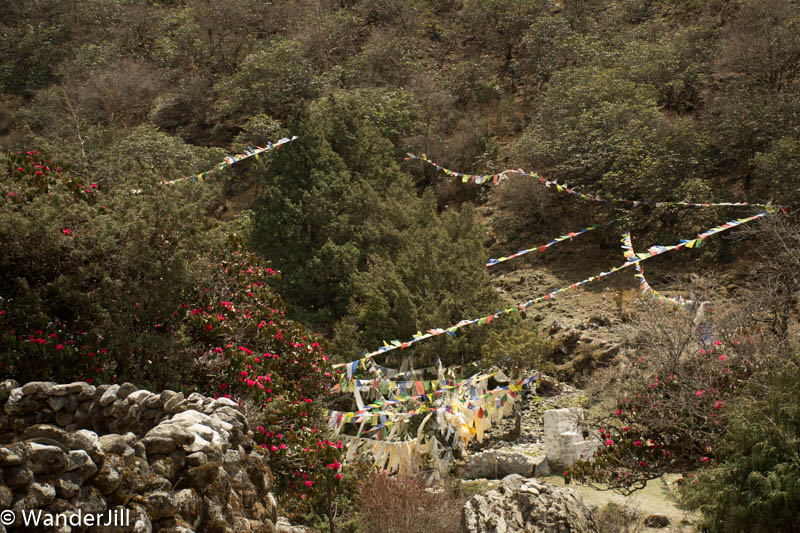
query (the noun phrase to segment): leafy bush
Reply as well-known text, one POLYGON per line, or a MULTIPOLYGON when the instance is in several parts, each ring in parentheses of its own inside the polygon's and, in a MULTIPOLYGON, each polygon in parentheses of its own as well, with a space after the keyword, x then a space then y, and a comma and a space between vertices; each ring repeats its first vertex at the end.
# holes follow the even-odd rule
MULTIPOLYGON (((642 327, 636 352, 626 371, 626 378, 617 397, 613 416, 600 420, 597 438, 603 443, 593 460, 580 461, 565 474, 574 480, 603 483, 624 493, 643 487, 645 482, 668 472, 693 470, 716 458, 719 453, 718 444, 726 433, 730 417, 729 404, 740 392, 741 387, 759 368, 764 359, 759 339, 741 335, 731 316, 719 317, 720 325, 707 322, 708 329, 693 323, 693 315, 677 311, 670 317, 667 310, 651 307, 651 311, 640 318, 642 327), (696 348, 698 339, 702 348, 696 348)), ((649 306, 663 306, 656 301, 649 306)))
MULTIPOLYGON (((497 299, 481 264, 485 261, 480 227, 471 208, 437 215, 435 200, 430 193, 418 196, 409 178, 398 170, 391 145, 371 121, 374 107, 356 99, 331 96, 295 118, 289 129, 299 136, 290 149, 278 151, 269 161, 270 178, 263 186, 263 196, 256 201, 252 243, 263 256, 272 259, 285 276, 274 283, 297 318, 336 334, 337 351, 351 357, 365 348, 393 338, 409 338, 420 329, 456 322, 464 317, 497 310, 497 299)), ((428 344, 430 350, 443 348, 435 342, 428 344)), ((476 345, 471 346, 470 358, 477 355, 476 345)))
POLYGON ((481 350, 482 354, 481 363, 487 367, 495 366, 511 374, 514 379, 520 377, 528 370, 533 369, 549 373, 553 370, 552 363, 547 363, 545 358, 553 352, 553 346, 550 340, 541 338, 534 329, 520 320, 516 320, 517 323, 490 332, 481 350))
POLYGON ((720 452, 708 468, 702 469, 696 477, 685 479, 682 485, 682 503, 689 508, 702 512, 704 518, 700 527, 709 532, 732 532, 766 530, 781 532, 797 531, 800 526, 800 518, 796 510, 800 504, 800 461, 797 456, 800 449, 800 382, 799 361, 795 357, 785 369, 767 378, 751 384, 749 397, 734 406, 726 438, 720 442, 720 452))

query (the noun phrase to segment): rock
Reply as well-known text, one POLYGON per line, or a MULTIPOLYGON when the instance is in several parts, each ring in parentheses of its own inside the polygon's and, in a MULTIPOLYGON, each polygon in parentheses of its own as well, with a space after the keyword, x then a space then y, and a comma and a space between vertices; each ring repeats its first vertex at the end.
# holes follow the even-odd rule
POLYGON ((11 489, 5 486, 0 485, 0 508, 7 508, 11 507, 13 500, 13 495, 11 489))
POLYGON ((54 412, 60 410, 64 408, 66 404, 66 399, 62 396, 54 396, 47 397, 47 403, 54 412))
POLYGON ((103 495, 109 494, 115 491, 119 486, 121 482, 119 471, 124 466, 120 457, 116 455, 108 455, 96 475, 88 481, 98 488, 103 495))
POLYGON ((68 459, 68 464, 67 471, 75 475, 81 482, 85 481, 97 472, 97 467, 87 452, 83 450, 73 450, 69 452, 68 459))
POLYGON ((141 441, 144 445, 148 456, 153 455, 160 455, 169 454, 177 448, 177 443, 172 439, 164 437, 154 436, 146 437, 141 441))
POLYGON ((464 474, 465 479, 501 479, 511 474, 519 474, 525 477, 533 476, 536 467, 542 460, 533 457, 524 453, 505 449, 489 450, 468 456, 465 460, 464 474))
POLYGON ((35 395, 41 398, 51 397, 55 384, 51 382, 30 382, 22 385, 22 393, 25 395, 35 395))
POLYGON ((191 486, 196 488, 201 491, 216 480, 220 472, 220 465, 217 463, 208 463, 204 465, 188 469, 186 473, 189 482, 191 486))
POLYGON ((123 455, 128 449, 132 449, 132 445, 136 438, 134 434, 129 433, 125 435, 114 434, 104 435, 99 438, 99 441, 103 449, 107 453, 111 453, 119 455, 123 455))
POLYGON ((115 384, 113 385, 103 392, 98 401, 98 404, 102 407, 106 407, 112 404, 117 400, 117 392, 121 386, 115 384))
POLYGON ((87 452, 96 464, 102 464, 105 458, 105 454, 96 432, 83 429, 72 434, 73 441, 70 445, 71 448, 76 449, 81 449, 87 452))
POLYGON ((178 507, 175 498, 171 493, 164 491, 149 492, 145 497, 146 506, 151 521, 174 517, 178 511, 178 507))
MULTIPOLYGON (((184 396, 182 392, 178 392, 172 396, 165 402, 163 407, 165 411, 170 412, 181 402, 184 400, 184 396)), ((170 391, 163 391, 166 392, 172 392, 170 391)))
POLYGON ((198 526, 193 522, 202 516, 202 500, 197 491, 193 489, 184 489, 175 493, 175 504, 179 515, 195 528, 198 526))
POLYGON ((37 508, 46 506, 50 504, 55 500, 56 492, 54 486, 48 483, 43 483, 33 482, 29 488, 29 492, 32 496, 37 508))
POLYGON ((190 467, 201 466, 207 463, 208 459, 206 454, 202 452, 196 452, 190 454, 186 456, 186 465, 190 467))
POLYGON ((6 401, 9 397, 13 389, 19 388, 19 384, 14 380, 8 379, 0 382, 0 401, 6 401))
POLYGON ((148 431, 145 437, 157 437, 166 438, 175 441, 176 445, 183 446, 189 444, 194 440, 195 435, 180 423, 171 420, 166 422, 162 423, 148 431))
POLYGON ((154 473, 163 476, 171 481, 175 481, 177 475, 183 468, 185 464, 185 453, 179 449, 166 456, 160 456, 150 457, 150 465, 154 473))
POLYGON ((137 391, 137 387, 132 383, 126 382, 121 385, 117 391, 117 398, 121 400, 128 398, 131 393, 137 391))
POLYGON ((3 469, 3 479, 6 486, 12 489, 20 489, 28 486, 33 480, 33 474, 32 470, 24 466, 16 466, 3 469))
POLYGON ((66 410, 62 410, 57 412, 56 412, 54 417, 56 424, 62 427, 66 427, 69 426, 75 422, 75 416, 70 412, 66 410))
POLYGON ((0 467, 10 467, 23 465, 30 453, 29 447, 25 444, 21 443, 17 443, 6 447, 0 447, 0 467))
POLYGON ((576 490, 566 487, 558 487, 524 478, 518 475, 512 475, 503 479, 497 490, 491 490, 486 493, 473 496, 462 509, 461 532, 466 533, 536 531, 559 531, 579 533, 597 533, 597 527, 589 510, 576 490))
POLYGON ((84 514, 94 514, 103 513, 107 510, 107 505, 101 493, 97 488, 88 486, 82 486, 79 497, 73 502, 74 506, 84 514))
POLYGON ((67 432, 56 426, 48 424, 37 424, 26 428, 22 433, 21 438, 25 440, 33 440, 42 438, 56 441, 70 447, 71 439, 67 432))
POLYGON ((28 406, 25 402, 25 397, 22 388, 16 388, 11 390, 3 410, 9 415, 16 416, 24 414, 26 411, 28 406))
POLYGON ((152 527, 150 519, 145 508, 137 505, 131 505, 130 516, 132 524, 132 533, 152 533, 152 527))
POLYGON ((40 444, 35 442, 28 443, 31 451, 28 463, 32 471, 36 474, 50 474, 59 473, 65 470, 67 466, 67 456, 62 449, 56 446, 40 444))
POLYGON ((670 522, 669 518, 663 514, 652 514, 645 519, 644 523, 646 527, 653 528, 664 528, 669 526, 670 522))
POLYGON ((77 497, 80 493, 81 485, 82 480, 78 476, 73 473, 66 473, 56 478, 54 482, 54 487, 58 497, 67 500, 77 497))
POLYGON ((107 499, 115 504, 126 505, 135 495, 144 493, 150 484, 153 472, 146 460, 137 456, 128 459, 120 472, 121 482, 116 491, 107 499))

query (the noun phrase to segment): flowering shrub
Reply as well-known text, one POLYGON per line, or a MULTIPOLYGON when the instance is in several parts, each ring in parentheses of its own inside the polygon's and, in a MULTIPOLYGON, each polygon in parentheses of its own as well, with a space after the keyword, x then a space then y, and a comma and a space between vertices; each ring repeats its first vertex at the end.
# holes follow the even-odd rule
POLYGON ((286 318, 283 303, 267 285, 277 273, 271 269, 259 266, 255 255, 239 246, 213 267, 212 280, 207 298, 202 304, 187 307, 183 310, 200 355, 197 362, 204 370, 212 394, 232 397, 255 407, 256 440, 270 457, 271 468, 276 475, 284 511, 298 516, 312 509, 333 521, 337 492, 343 478, 341 463, 344 449, 343 442, 327 440, 320 425, 326 414, 324 403, 336 378, 325 351, 328 344, 286 318))
POLYGON ((36 151, 7 154, 0 175, 0 307, 5 312, 0 337, 0 375, 21 381, 36 380, 72 381, 118 379, 153 389, 191 387, 191 380, 186 377, 189 340, 178 330, 184 319, 171 313, 183 301, 196 298, 202 280, 198 262, 220 246, 221 236, 187 216, 198 212, 198 204, 188 197, 179 202, 133 196, 127 191, 101 186, 73 175, 36 151))
POLYGON ((38 150, 6 154, 6 167, 0 178, 0 183, 7 188, 4 192, 5 200, 13 204, 18 204, 24 201, 29 201, 40 194, 48 194, 56 188, 61 188, 72 193, 76 199, 92 202, 96 201, 97 184, 87 184, 73 176, 69 174, 55 163, 46 159, 38 150))
POLYGON ((68 330, 65 324, 57 321, 42 325, 40 330, 36 326, 24 331, 7 326, 7 309, 0 309, 0 375, 13 376, 22 382, 40 379, 43 371, 56 375, 89 382, 104 381, 108 376, 104 374, 102 362, 108 358, 107 350, 103 346, 102 339, 96 335, 80 330, 73 332, 68 330), (39 370, 31 372, 35 368, 39 370))
POLYGON ((716 452, 715 442, 726 430, 728 423, 728 402, 751 376, 758 366, 741 347, 743 339, 734 339, 734 345, 727 345, 719 340, 693 355, 678 362, 670 373, 663 375, 652 373, 653 365, 641 357, 635 357, 635 375, 648 378, 646 382, 631 380, 637 383, 618 399, 614 415, 602 421, 603 426, 598 429, 597 438, 603 443, 591 462, 586 458, 565 472, 565 476, 580 482, 599 482, 624 492, 643 487, 645 482, 668 472, 693 470, 714 460, 716 452))

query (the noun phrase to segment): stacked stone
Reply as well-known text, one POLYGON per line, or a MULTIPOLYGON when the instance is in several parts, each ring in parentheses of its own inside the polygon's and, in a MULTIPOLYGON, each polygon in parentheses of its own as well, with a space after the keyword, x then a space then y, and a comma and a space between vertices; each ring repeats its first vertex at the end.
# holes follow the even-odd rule
MULTIPOLYGON (((16 512, 17 520, 8 530, 22 526, 22 511, 41 510, 46 513, 91 514, 128 510, 130 521, 128 528, 91 526, 88 531, 183 532, 274 532, 278 512, 271 492, 272 478, 264 454, 255 444, 244 417, 233 401, 165 391, 157 395, 129 384, 94 387, 85 383, 59 384, 37 381, 20 387, 13 380, 0 383, 0 506, 16 512)), ((87 528, 64 526, 56 531, 83 531, 87 528)))
POLYGON ((516 475, 511 475, 503 479, 497 490, 490 490, 485 494, 475 495, 466 503, 462 511, 462 533, 501 533, 521 531, 536 533, 555 532, 594 533, 598 531, 590 511, 576 490, 566 487, 558 487, 516 475))
POLYGON ((470 455, 465 458, 463 477, 467 479, 501 479, 511 474, 518 474, 524 477, 536 477, 549 475, 549 469, 546 457, 542 454, 534 455, 535 448, 531 448, 529 453, 521 446, 516 446, 512 448, 505 448, 493 449, 470 455))
POLYGON ((553 468, 569 468, 580 460, 593 460, 594 454, 600 446, 600 442, 592 436, 582 421, 586 419, 582 408, 563 408, 544 411, 544 436, 545 450, 548 461, 553 468))

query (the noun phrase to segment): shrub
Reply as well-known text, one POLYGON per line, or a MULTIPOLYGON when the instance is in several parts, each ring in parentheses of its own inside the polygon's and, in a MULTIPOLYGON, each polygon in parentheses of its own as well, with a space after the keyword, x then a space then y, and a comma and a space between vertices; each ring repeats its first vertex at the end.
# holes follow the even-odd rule
POLYGON ((791 532, 800 529, 800 517, 796 511, 800 505, 800 429, 800 372, 796 356, 783 370, 769 378, 752 383, 748 391, 753 393, 735 407, 726 437, 721 443, 717 461, 713 461, 693 479, 685 479, 681 489, 682 503, 690 509, 702 511, 704 519, 700 525, 704 531, 717 532, 762 531, 791 532))
POLYGON ((566 473, 567 477, 583 482, 598 482, 624 493, 643 487, 646 481, 668 472, 693 470, 716 458, 719 452, 717 446, 728 427, 730 402, 739 394, 743 384, 758 370, 764 360, 758 339, 740 335, 742 330, 730 324, 732 317, 717 317, 721 325, 709 323, 710 328, 698 332, 693 321, 694 315, 679 311, 671 312, 663 308, 664 304, 654 301, 640 319, 641 334, 636 351, 625 369, 625 379, 617 396, 612 416, 600 419, 597 436, 603 443, 592 461, 580 461, 566 473), (700 349, 696 343, 698 334, 702 336, 700 349))
POLYGON ((356 498, 355 508, 366 533, 447 533, 459 530, 460 524, 460 512, 463 502, 458 500, 451 488, 441 484, 428 489, 415 480, 393 477, 384 471, 375 473, 365 478, 360 485, 356 498))

